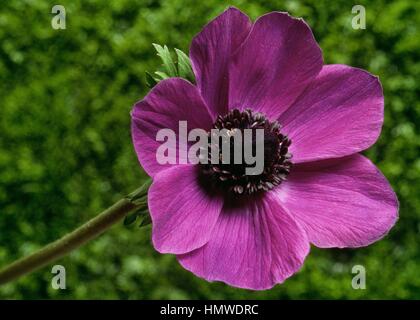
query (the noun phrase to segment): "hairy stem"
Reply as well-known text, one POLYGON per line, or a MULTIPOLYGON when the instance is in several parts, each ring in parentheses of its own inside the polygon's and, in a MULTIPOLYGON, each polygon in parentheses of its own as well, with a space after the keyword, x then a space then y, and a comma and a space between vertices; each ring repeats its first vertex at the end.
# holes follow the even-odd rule
POLYGON ((4 284, 33 271, 69 253, 73 250, 78 248, 87 242, 98 236, 127 215, 127 214, 140 207, 144 204, 151 181, 149 179, 145 184, 135 191, 117 202, 113 205, 73 231, 59 239, 47 245, 35 252, 14 262, 0 270, 0 285, 4 284))

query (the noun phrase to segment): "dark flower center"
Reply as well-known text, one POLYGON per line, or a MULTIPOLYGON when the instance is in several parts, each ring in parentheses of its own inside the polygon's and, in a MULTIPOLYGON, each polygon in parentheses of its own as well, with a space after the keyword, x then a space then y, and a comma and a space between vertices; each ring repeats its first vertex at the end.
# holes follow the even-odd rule
MULTIPOLYGON (((228 140, 228 145, 230 149, 228 163, 225 162, 201 164, 201 172, 205 179, 206 183, 210 182, 211 186, 238 194, 250 195, 254 193, 267 191, 280 184, 285 180, 288 175, 292 165, 291 160, 292 155, 287 151, 292 141, 280 132, 280 126, 277 121, 270 121, 262 114, 248 109, 241 111, 235 109, 223 116, 219 116, 213 126, 214 129, 223 130, 232 138, 228 140), (256 134, 257 129, 263 129, 263 138, 264 154, 263 169, 257 174, 247 174, 247 169, 255 168, 255 164, 248 164, 244 155, 246 148, 255 156, 258 149, 256 145, 259 141, 256 134), (238 148, 242 153, 242 161, 235 163, 234 155, 237 151, 233 136, 239 129, 242 134, 242 148, 238 148), (252 139, 245 139, 246 135, 244 133, 245 129, 252 133, 252 139)), ((223 151, 223 138, 217 140, 216 145, 211 138, 212 134, 210 131, 209 136, 210 147, 208 151, 210 160, 212 152, 222 159, 223 151)))

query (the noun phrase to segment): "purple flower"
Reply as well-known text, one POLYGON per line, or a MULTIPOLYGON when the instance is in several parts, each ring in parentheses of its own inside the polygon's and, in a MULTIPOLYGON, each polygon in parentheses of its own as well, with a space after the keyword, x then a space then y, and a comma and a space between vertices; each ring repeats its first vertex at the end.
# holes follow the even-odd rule
POLYGON ((233 286, 258 290, 270 288, 298 271, 310 249, 310 243, 321 248, 366 246, 382 238, 396 222, 398 213, 398 199, 386 179, 370 161, 358 153, 372 146, 379 136, 384 118, 384 99, 379 79, 363 70, 343 65, 323 65, 322 53, 308 25, 302 20, 281 12, 268 13, 252 23, 246 15, 234 8, 230 8, 208 24, 192 41, 190 56, 197 81, 197 86, 180 78, 170 78, 162 81, 132 110, 132 133, 135 149, 142 166, 153 179, 148 198, 153 225, 153 243, 158 252, 175 254, 184 268, 209 281, 222 281, 233 286), (242 125, 249 128, 255 122, 266 131, 264 173, 258 176, 244 176, 239 165, 159 165, 156 160, 156 151, 160 144, 155 140, 157 131, 167 127, 177 132, 180 120, 188 122, 188 129, 230 128, 242 125))

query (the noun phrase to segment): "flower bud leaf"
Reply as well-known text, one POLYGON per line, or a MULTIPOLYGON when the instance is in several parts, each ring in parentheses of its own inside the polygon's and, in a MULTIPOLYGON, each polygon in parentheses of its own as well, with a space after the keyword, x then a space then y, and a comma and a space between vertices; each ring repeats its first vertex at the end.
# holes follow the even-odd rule
POLYGON ((146 71, 146 84, 149 88, 153 88, 160 80, 161 79, 155 78, 154 78, 152 74, 146 71))
POLYGON ((128 226, 134 223, 136 220, 138 216, 138 215, 137 211, 130 213, 126 216, 125 216, 123 224, 125 225, 123 226, 128 226))
POLYGON ((162 59, 164 70, 164 71, 168 76, 169 77, 176 77, 177 75, 177 70, 175 64, 167 46, 165 44, 162 48, 162 46, 157 44, 153 44, 153 45, 158 53, 158 56, 162 59))
POLYGON ((188 56, 182 51, 176 48, 175 49, 177 55, 178 69, 178 74, 179 76, 184 78, 193 82, 194 80, 194 75, 192 69, 190 60, 188 56))
POLYGON ((171 76, 169 76, 164 72, 156 71, 155 74, 159 76, 157 77, 160 77, 159 81, 161 81, 161 80, 169 78, 171 76))
POLYGON ((143 217, 141 222, 139 226, 140 228, 148 225, 152 222, 150 214, 145 214, 143 217))

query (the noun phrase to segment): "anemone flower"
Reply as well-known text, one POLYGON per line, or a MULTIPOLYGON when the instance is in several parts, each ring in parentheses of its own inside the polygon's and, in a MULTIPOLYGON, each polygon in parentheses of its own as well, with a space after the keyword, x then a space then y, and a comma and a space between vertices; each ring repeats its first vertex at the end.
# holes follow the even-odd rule
POLYGON ((222 281, 232 286, 257 290, 267 289, 282 282, 300 269, 312 245, 322 248, 364 247, 384 237, 395 223, 398 215, 398 199, 384 176, 361 152, 371 146, 379 138, 384 116, 384 97, 379 79, 363 70, 343 65, 323 65, 322 53, 308 25, 302 20, 281 12, 267 13, 253 22, 238 9, 230 8, 205 26, 193 40, 190 49, 190 57, 197 84, 178 78, 169 78, 158 83, 144 99, 136 103, 132 111, 132 137, 140 164, 153 180, 148 196, 148 203, 153 225, 152 232, 153 245, 158 252, 175 254, 183 267, 208 281, 222 281), (169 128, 177 132, 179 121, 187 121, 188 129, 199 128, 208 131, 212 128, 251 127, 257 120, 259 128, 264 128, 264 172, 257 176, 244 176, 237 164, 228 166, 195 164, 161 165, 155 160, 158 143, 155 136, 160 129, 169 128))

